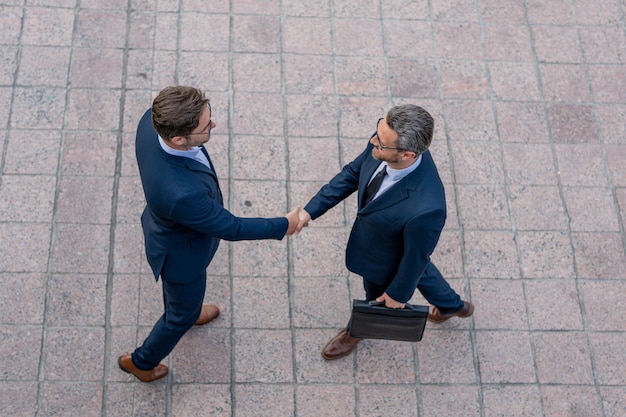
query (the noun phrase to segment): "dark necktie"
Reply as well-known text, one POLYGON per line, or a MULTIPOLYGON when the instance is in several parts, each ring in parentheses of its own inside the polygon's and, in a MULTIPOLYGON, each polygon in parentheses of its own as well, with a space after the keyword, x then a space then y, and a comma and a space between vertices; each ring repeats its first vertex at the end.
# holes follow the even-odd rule
POLYGON ((379 190, 384 178, 386 175, 386 166, 380 171, 376 175, 369 184, 366 189, 364 195, 364 201, 363 206, 367 205, 373 198, 379 190))

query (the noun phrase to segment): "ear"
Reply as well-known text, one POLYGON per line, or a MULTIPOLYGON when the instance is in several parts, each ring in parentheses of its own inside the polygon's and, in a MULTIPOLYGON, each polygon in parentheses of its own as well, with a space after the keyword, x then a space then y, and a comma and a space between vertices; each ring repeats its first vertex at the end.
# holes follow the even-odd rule
POLYGON ((175 136, 170 139, 170 141, 174 144, 178 146, 182 146, 186 144, 187 140, 185 137, 181 136, 175 136))
POLYGON ((418 155, 414 152, 408 151, 404 151, 402 157, 403 160, 416 159, 418 155))

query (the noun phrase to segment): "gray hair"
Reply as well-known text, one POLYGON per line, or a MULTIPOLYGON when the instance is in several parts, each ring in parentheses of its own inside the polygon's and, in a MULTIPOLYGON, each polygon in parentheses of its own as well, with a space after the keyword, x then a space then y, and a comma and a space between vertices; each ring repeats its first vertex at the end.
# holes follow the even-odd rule
POLYGON ((428 149, 432 141, 434 126, 434 121, 431 115, 423 108, 412 104, 407 104, 394 107, 387 112, 386 121, 390 128, 398 134, 397 147, 420 155, 428 149))

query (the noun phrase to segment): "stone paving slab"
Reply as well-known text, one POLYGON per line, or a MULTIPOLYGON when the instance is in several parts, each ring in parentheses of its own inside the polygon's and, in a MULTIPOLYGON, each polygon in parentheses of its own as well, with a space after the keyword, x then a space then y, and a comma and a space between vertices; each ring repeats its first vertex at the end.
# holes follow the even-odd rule
POLYGON ((621 313, 626 307, 626 2, 618 0, 281 0, 0 0, 0 187, 0 416, 328 416, 332 417, 465 416, 625 417, 626 413, 626 327, 621 313), (208 271, 206 301, 218 304, 223 312, 212 325, 191 330, 165 361, 171 371, 167 378, 147 385, 118 370, 116 357, 137 347, 162 312, 161 290, 146 265, 139 217, 145 203, 134 157, 134 132, 139 118, 163 86, 186 83, 200 88, 210 97, 217 126, 209 146, 229 209, 239 216, 276 216, 304 203, 346 163, 361 152, 378 119, 393 105, 415 102, 432 112, 437 124, 432 150, 446 188, 449 217, 433 259, 460 295, 476 304, 474 317, 429 326, 419 344, 365 339, 351 356, 329 363, 320 358, 320 349, 348 319, 351 300, 364 296, 360 278, 346 271, 343 253, 357 204, 353 195, 298 235, 279 242, 223 242, 208 271))

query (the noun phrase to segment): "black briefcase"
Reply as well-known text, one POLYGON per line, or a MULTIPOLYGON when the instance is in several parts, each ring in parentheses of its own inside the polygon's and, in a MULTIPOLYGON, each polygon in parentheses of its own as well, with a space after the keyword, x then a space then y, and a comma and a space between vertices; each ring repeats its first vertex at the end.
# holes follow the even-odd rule
POLYGON ((353 304, 350 326, 350 336, 357 338, 382 339, 416 342, 421 340, 423 335, 429 311, 428 306, 405 304, 405 309, 395 309, 387 308, 383 302, 359 300, 354 299, 353 304))

